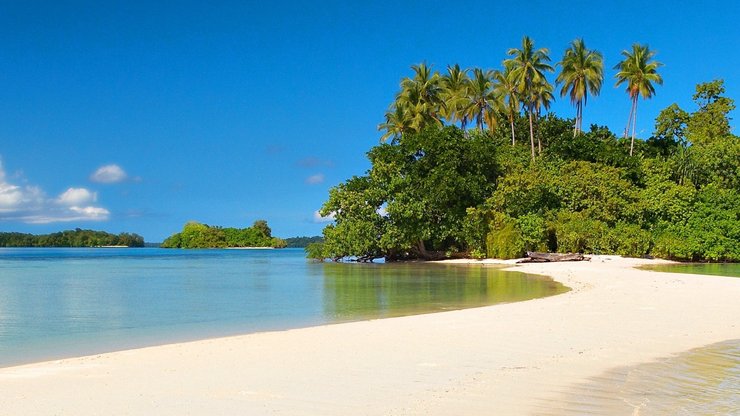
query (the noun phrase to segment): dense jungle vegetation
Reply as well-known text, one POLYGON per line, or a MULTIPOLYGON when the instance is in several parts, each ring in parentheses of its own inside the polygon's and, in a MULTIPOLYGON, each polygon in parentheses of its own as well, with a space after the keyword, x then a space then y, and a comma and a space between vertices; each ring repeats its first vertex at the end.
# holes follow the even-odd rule
POLYGON ((385 131, 380 143, 367 153, 372 166, 363 176, 355 176, 331 189, 320 214, 336 218, 323 232, 325 242, 308 245, 308 257, 369 261, 378 257, 388 260, 464 257, 516 258, 530 250, 647 256, 696 261, 740 261, 740 138, 732 134, 729 114, 735 107, 733 99, 726 97, 722 79, 696 85, 693 108, 685 110, 674 104, 659 113, 652 136, 645 140, 634 137, 638 98, 651 98, 662 79, 656 70, 661 66, 647 46, 635 44, 616 67, 616 86, 625 86, 632 105, 624 135, 618 136, 602 125, 582 129, 582 114, 589 94, 597 95, 604 80, 602 54, 586 48, 582 40, 574 41, 557 64, 561 69, 556 79, 561 96, 568 96, 576 111, 575 119, 566 119, 550 113, 544 114, 555 96, 545 74, 553 71, 547 49, 535 49, 531 39, 524 37, 521 49, 511 49, 501 71, 467 70, 451 65, 443 76, 424 64, 412 66, 414 77, 405 78, 379 129, 385 131))

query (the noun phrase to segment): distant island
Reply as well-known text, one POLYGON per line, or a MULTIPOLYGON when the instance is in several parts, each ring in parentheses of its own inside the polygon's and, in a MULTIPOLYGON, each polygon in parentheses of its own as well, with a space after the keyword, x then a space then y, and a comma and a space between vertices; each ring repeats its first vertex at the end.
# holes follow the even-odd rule
POLYGON ((304 236, 299 236, 297 237, 285 238, 287 248, 304 248, 313 243, 323 243, 324 240, 322 236, 310 236, 312 237, 304 236))
POLYGON ((181 232, 173 234, 162 242, 161 247, 166 248, 282 248, 288 246, 285 240, 272 236, 270 228, 265 220, 258 220, 250 227, 241 229, 237 228, 212 226, 193 221, 186 223, 181 232))
POLYGON ((77 228, 74 230, 68 230, 55 233, 40 235, 12 232, 0 232, 0 247, 109 247, 113 246, 118 247, 144 247, 144 237, 134 233, 121 233, 117 235, 102 231, 88 230, 77 228))

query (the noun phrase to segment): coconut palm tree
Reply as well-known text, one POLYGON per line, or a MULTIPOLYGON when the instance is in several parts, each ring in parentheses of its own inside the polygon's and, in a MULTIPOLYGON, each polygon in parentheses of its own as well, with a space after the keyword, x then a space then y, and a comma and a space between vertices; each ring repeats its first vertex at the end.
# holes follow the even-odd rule
POLYGON ((662 85, 663 81, 661 76, 656 71, 663 64, 654 60, 655 52, 650 50, 648 45, 632 44, 632 52, 626 50, 622 51, 624 59, 613 68, 619 70, 615 77, 617 78, 616 87, 626 82, 627 86, 626 90, 632 102, 630 113, 624 136, 626 138, 631 126, 632 132, 630 151, 630 157, 633 153, 636 125, 637 104, 639 96, 646 98, 651 98, 655 93, 654 83, 662 85))
POLYGON ((412 125, 413 120, 410 112, 404 104, 393 103, 391 107, 385 114, 385 122, 378 125, 378 130, 385 130, 385 132, 379 141, 384 142, 390 138, 392 138, 392 142, 396 142, 404 133, 415 131, 412 125))
POLYGON ((504 65, 508 64, 512 65, 512 76, 517 86, 518 93, 526 99, 522 102, 526 107, 529 118, 532 160, 535 156, 535 151, 533 125, 533 115, 535 102, 532 98, 531 91, 537 83, 545 78, 545 72, 554 72, 553 67, 546 63, 550 61, 548 48, 534 49, 534 43, 528 36, 524 36, 522 40, 522 45, 521 49, 512 48, 506 53, 513 57, 506 60, 504 65))
POLYGON ((454 123, 458 121, 461 123, 461 129, 465 131, 468 120, 468 118, 465 112, 465 108, 469 100, 468 97, 469 93, 470 81, 468 74, 468 69, 461 69, 459 65, 447 66, 447 73, 441 77, 441 98, 444 104, 444 116, 449 122, 454 123))
POLYGON ((505 62, 503 71, 495 71, 493 77, 495 84, 494 90, 496 94, 503 102, 505 112, 509 120, 511 131, 512 145, 515 145, 515 137, 514 122, 515 118, 519 113, 519 109, 520 101, 516 83, 512 75, 513 64, 505 62))
MULTIPOLYGON (((553 86, 543 78, 541 80, 533 85, 530 91, 529 99, 532 103, 535 116, 537 121, 540 119, 542 109, 549 110, 551 104, 554 99, 553 90, 553 86)), ((537 135, 538 153, 542 154, 542 145, 539 134, 537 135)))
POLYGON ((489 129, 494 129, 496 125, 495 115, 496 99, 494 92, 493 75, 493 71, 489 70, 485 71, 479 68, 473 68, 473 76, 470 81, 469 88, 468 103, 466 107, 466 114, 471 120, 475 119, 478 130, 482 132, 484 124, 488 125, 489 129))
POLYGON ((406 78, 401 81, 401 90, 396 99, 397 102, 407 106, 413 113, 415 128, 422 130, 426 125, 433 124, 441 124, 441 110, 443 103, 441 99, 441 92, 440 77, 438 73, 432 71, 432 67, 422 63, 411 67, 414 72, 413 78, 406 78))
POLYGON ((570 97, 571 102, 576 108, 576 119, 574 129, 574 136, 582 131, 582 120, 583 108, 586 104, 589 92, 596 97, 599 93, 603 82, 603 58, 600 52, 587 49, 582 39, 575 39, 565 52, 563 58, 557 65, 562 68, 556 79, 556 84, 562 84, 559 96, 564 97, 567 93, 570 97))

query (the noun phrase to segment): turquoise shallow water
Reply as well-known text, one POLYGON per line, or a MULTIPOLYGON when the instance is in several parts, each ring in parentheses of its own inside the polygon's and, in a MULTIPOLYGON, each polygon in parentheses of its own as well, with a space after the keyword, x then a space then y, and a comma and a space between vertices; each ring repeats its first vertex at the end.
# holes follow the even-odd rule
POLYGON ((734 277, 740 277, 740 263, 681 263, 677 264, 673 264, 648 266, 643 267, 646 268, 644 269, 665 272, 711 275, 734 277))
POLYGON ((320 264, 306 261, 302 250, 176 250, 154 249, 37 249, 0 249, 0 366, 218 336, 261 331, 302 327, 335 322, 414 314, 525 300, 564 292, 568 289, 549 279, 479 266, 449 266, 434 264, 320 264))
POLYGON ((740 338, 710 345, 658 360, 633 366, 615 368, 585 382, 571 387, 556 400, 540 403, 541 410, 534 414, 541 416, 679 415, 686 416, 709 415, 740 415, 740 338))

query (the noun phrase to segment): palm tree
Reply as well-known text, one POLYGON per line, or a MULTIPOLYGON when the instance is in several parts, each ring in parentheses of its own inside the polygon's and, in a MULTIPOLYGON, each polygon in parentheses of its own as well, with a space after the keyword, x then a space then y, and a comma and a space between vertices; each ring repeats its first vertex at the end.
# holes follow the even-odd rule
POLYGON ((576 108, 576 119, 574 129, 574 136, 582 131, 582 120, 583 108, 586 104, 589 92, 596 97, 599 93, 603 82, 603 58, 600 52, 587 49, 582 39, 575 39, 566 51, 561 61, 557 64, 562 68, 555 82, 562 85, 559 96, 563 97, 568 94, 572 103, 576 108))
POLYGON ((404 133, 414 131, 412 124, 412 117, 406 106, 402 104, 394 103, 385 115, 385 122, 378 125, 378 130, 386 130, 385 134, 381 137, 380 141, 384 142, 390 138, 392 138, 392 142, 396 142, 404 133))
POLYGON ((441 112, 442 107, 440 77, 438 73, 432 71, 432 67, 423 63, 410 67, 414 72, 413 78, 406 78, 401 81, 401 90, 397 97, 397 102, 406 105, 412 110, 415 127, 419 130, 430 124, 441 124, 441 112))
POLYGON ((512 48, 506 53, 513 57, 505 61, 505 66, 507 62, 513 67, 511 75, 518 87, 518 93, 525 98, 524 105, 526 106, 529 118, 531 147, 532 159, 535 160, 534 132, 533 131, 533 115, 535 103, 532 99, 531 91, 537 83, 545 79, 545 72, 554 72, 553 67, 546 63, 550 61, 548 48, 534 49, 534 43, 528 36, 524 36, 521 49, 512 48))
MULTIPOLYGON (((532 85, 529 98, 533 105, 533 109, 537 120, 540 120, 542 109, 549 110, 551 104, 554 99, 553 90, 553 86, 543 78, 538 82, 532 85)), ((538 152, 540 155, 542 151, 542 145, 539 133, 537 136, 538 152)))
POLYGON ((468 119, 465 113, 465 107, 468 101, 470 81, 467 69, 461 69, 459 65, 447 66, 447 73, 441 77, 441 88, 442 86, 441 98, 444 104, 444 117, 452 123, 460 121, 462 130, 466 129, 468 119))
POLYGON ((471 120, 475 119, 477 127, 479 131, 483 131, 483 124, 487 124, 490 130, 496 127, 495 113, 496 97, 494 93, 493 75, 493 71, 489 70, 485 71, 479 68, 473 68, 473 76, 470 81, 468 101, 466 109, 466 114, 471 120))
POLYGON ((617 78, 616 87, 623 83, 627 83, 626 90, 630 97, 632 104, 628 121, 624 136, 626 139, 631 124, 632 132, 630 151, 630 157, 633 153, 636 125, 637 104, 639 96, 646 98, 651 98, 655 93, 654 83, 662 85, 663 81, 661 76, 656 71, 663 64, 654 60, 655 52, 650 50, 648 45, 632 44, 632 52, 626 50, 622 51, 624 59, 613 68, 619 70, 615 77, 617 78))
POLYGON ((494 90, 496 94, 504 103, 505 111, 509 119, 511 129, 512 145, 515 145, 515 140, 514 119, 519 113, 519 107, 520 103, 517 89, 517 85, 512 75, 513 65, 510 63, 504 62, 504 71, 495 71, 493 76, 495 83, 494 90))

